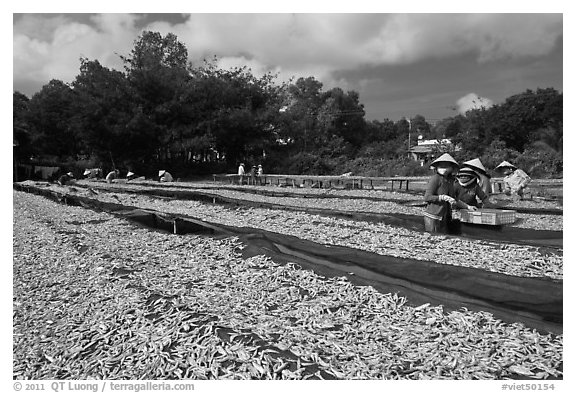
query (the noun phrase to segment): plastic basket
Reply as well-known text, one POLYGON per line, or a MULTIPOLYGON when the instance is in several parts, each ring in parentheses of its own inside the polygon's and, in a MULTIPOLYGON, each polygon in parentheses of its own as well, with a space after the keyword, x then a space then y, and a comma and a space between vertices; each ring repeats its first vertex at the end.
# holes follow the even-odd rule
POLYGON ((464 222, 476 224, 491 225, 500 225, 513 224, 516 220, 516 211, 512 210, 488 209, 480 209, 476 211, 460 210, 461 221, 464 222))

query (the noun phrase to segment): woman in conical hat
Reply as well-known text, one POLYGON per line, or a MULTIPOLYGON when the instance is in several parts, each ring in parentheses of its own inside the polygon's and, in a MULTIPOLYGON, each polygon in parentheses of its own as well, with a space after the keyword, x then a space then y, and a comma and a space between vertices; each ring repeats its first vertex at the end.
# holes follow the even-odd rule
POLYGON ((129 180, 134 180, 136 178, 136 174, 130 170, 129 170, 126 175, 126 179, 129 180))
POLYGON ((61 185, 65 185, 69 184, 74 183, 74 176, 72 172, 67 172, 58 178, 57 182, 61 185))
POLYGON ((455 159, 449 154, 448 153, 444 153, 430 164, 430 167, 438 168, 439 167, 441 163, 448 164, 457 170, 459 169, 459 165, 455 159))
POLYGON ((475 170, 476 171, 480 171, 481 173, 488 174, 486 169, 478 157, 474 159, 462 163, 463 168, 464 167, 469 167, 475 170))
POLYGON ((506 161, 502 161, 495 169, 501 172, 505 176, 503 180, 504 182, 504 190, 507 195, 512 195, 514 199, 523 199, 527 186, 531 182, 531 178, 523 170, 518 168, 514 165, 506 161))
POLYGON ((171 174, 165 170, 160 170, 159 173, 159 181, 162 182, 172 182, 173 180, 173 178, 171 174))
POLYGON ((491 191, 490 175, 488 173, 486 169, 483 165, 479 158, 475 158, 475 159, 467 161, 462 164, 462 167, 472 168, 478 176, 478 183, 486 195, 490 195, 491 191))
POLYGON ((453 205, 458 205, 454 188, 455 175, 459 168, 457 161, 449 154, 445 153, 432 162, 429 166, 435 170, 435 174, 429 180, 424 197, 427 204, 424 214, 424 222, 426 231, 433 232, 447 232, 452 218, 451 210, 453 205))
POLYGON ((480 198, 481 203, 485 203, 489 197, 483 190, 479 184, 478 179, 478 174, 472 168, 466 167, 460 170, 456 176, 457 181, 454 184, 456 197, 462 204, 466 204, 468 210, 476 210, 476 208, 481 206, 478 200, 480 198))
POLYGON ((507 170, 516 170, 517 168, 516 166, 512 164, 507 161, 504 161, 498 165, 495 169, 496 170, 504 171, 507 170))
POLYGON ((115 169, 108 173, 106 177, 106 181, 109 183, 111 183, 117 178, 119 174, 119 170, 115 169))

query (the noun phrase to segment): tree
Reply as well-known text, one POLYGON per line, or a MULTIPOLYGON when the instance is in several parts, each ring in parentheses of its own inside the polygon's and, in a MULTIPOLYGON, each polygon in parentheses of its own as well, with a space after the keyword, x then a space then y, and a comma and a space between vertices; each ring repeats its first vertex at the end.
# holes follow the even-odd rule
POLYGON ((323 84, 312 77, 300 78, 293 84, 288 87, 288 91, 290 102, 288 112, 294 124, 291 130, 294 133, 291 136, 295 142, 294 146, 301 151, 307 151, 309 146, 312 150, 315 147, 313 141, 320 141, 323 139, 318 130, 318 113, 323 102, 321 94, 323 84))
MULTIPOLYGON (((411 132, 410 122, 404 117, 395 123, 396 129, 396 133, 397 137, 396 140, 397 148, 396 153, 399 157, 405 155, 407 151, 411 146, 408 145, 409 136, 411 132)), ((414 139, 410 137, 410 145, 414 145, 414 139)))
POLYGON ((476 156, 481 156, 494 140, 502 141, 504 147, 520 153, 527 149, 546 151, 551 150, 558 152, 562 150, 562 95, 553 89, 539 89, 535 92, 528 90, 523 93, 507 98, 504 103, 488 108, 475 109, 467 112, 465 117, 459 116, 446 120, 434 131, 438 133, 442 131, 462 147, 461 155, 476 156))
POLYGON ((481 155, 486 147, 490 142, 490 138, 487 129, 489 123, 486 108, 481 108, 468 111, 464 120, 457 117, 449 126, 455 131, 448 133, 452 136, 451 141, 462 149, 460 155, 467 156, 477 157, 481 155), (459 132, 454 132, 459 129, 459 132))
POLYGON ((422 135, 425 140, 431 137, 431 129, 430 125, 426 120, 424 116, 417 114, 410 120, 411 132, 417 137, 422 135))
POLYGON ((124 61, 126 65, 126 71, 130 74, 137 72, 152 72, 164 69, 186 69, 188 64, 188 54, 185 45, 179 41, 176 35, 169 33, 164 37, 158 32, 144 31, 136 41, 130 57, 121 57, 124 61))
POLYGON ((13 92, 13 141, 18 149, 18 153, 20 157, 29 157, 33 154, 32 137, 32 131, 29 122, 29 98, 23 94, 17 91, 13 92))
POLYGON ((365 144, 368 144, 381 141, 389 141, 394 139, 398 137, 397 131, 397 127, 395 126, 394 122, 388 119, 384 119, 383 121, 374 120, 366 123, 366 137, 365 144))
MULTIPOLYGON (((72 84, 76 98, 73 104, 74 113, 72 120, 76 133, 81 139, 81 152, 90 156, 100 162, 104 162, 115 165, 124 160, 136 160, 149 158, 155 144, 153 139, 146 138, 134 137, 131 126, 136 110, 132 99, 133 93, 123 73, 103 67, 97 60, 92 61, 81 59, 80 73, 72 84)), ((148 128, 142 128, 139 132, 144 134, 148 128)))
POLYGON ((431 131, 432 136, 437 139, 451 139, 463 132, 466 127, 467 122, 465 117, 461 115, 457 115, 457 116, 444 119, 441 120, 435 124, 431 131))
POLYGON ((262 160, 265 150, 275 143, 276 139, 275 131, 280 126, 276 119, 282 100, 283 86, 278 87, 274 83, 275 75, 266 74, 259 78, 255 77, 249 68, 243 67, 224 70, 217 68, 214 63, 205 62, 205 66, 192 70, 192 77, 191 86, 194 96, 190 98, 196 110, 198 118, 198 136, 204 133, 213 143, 213 149, 224 155, 229 166, 235 166, 241 160, 262 160))
POLYGON ((507 98, 503 104, 497 105, 486 111, 485 123, 487 124, 487 141, 496 136, 503 140, 510 147, 522 152, 531 143, 548 138, 548 142, 558 147, 559 143, 562 138, 563 106, 562 94, 551 88, 534 90, 530 90, 507 98))
POLYGON ((145 123, 141 117, 131 124, 147 124, 147 130, 155 132, 148 144, 156 143, 153 147, 157 152, 160 160, 170 158, 174 145, 181 145, 184 131, 189 127, 190 117, 189 108, 185 100, 191 77, 188 61, 188 54, 185 45, 178 41, 177 37, 172 32, 163 37, 159 32, 144 31, 141 36, 137 39, 129 56, 121 56, 125 64, 126 76, 133 92, 133 101, 137 106, 142 116, 146 117, 145 123))
POLYGON ((58 159, 66 159, 70 157, 74 157, 78 151, 79 143, 70 121, 73 114, 73 104, 77 98, 70 87, 61 81, 57 80, 51 80, 48 84, 43 86, 41 90, 32 97, 29 102, 29 122, 32 138, 32 145, 40 154, 53 156, 58 159))
POLYGON ((350 91, 345 94, 340 88, 334 88, 321 95, 323 103, 318 111, 319 132, 323 137, 319 140, 317 144, 324 145, 326 140, 339 137, 356 149, 362 145, 367 137, 366 126, 364 119, 365 112, 363 106, 359 101, 359 97, 358 93, 354 91, 350 91))
POLYGON ((482 162, 487 169, 494 168, 498 165, 505 160, 511 162, 515 162, 520 153, 517 151, 506 147, 506 143, 498 138, 493 140, 491 144, 486 147, 482 155, 479 156, 482 162))

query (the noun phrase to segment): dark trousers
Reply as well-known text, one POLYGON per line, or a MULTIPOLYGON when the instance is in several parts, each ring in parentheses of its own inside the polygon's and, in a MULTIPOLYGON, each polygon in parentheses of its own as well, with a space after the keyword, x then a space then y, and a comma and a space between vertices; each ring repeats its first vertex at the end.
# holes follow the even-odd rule
POLYGON ((427 232, 435 233, 456 234, 461 234, 460 220, 452 220, 452 212, 451 208, 447 208, 441 220, 436 220, 426 216, 424 216, 424 227, 427 232))
POLYGON ((425 229, 427 232, 438 233, 446 233, 447 231, 447 224, 446 220, 436 220, 426 216, 424 216, 424 221, 425 229))

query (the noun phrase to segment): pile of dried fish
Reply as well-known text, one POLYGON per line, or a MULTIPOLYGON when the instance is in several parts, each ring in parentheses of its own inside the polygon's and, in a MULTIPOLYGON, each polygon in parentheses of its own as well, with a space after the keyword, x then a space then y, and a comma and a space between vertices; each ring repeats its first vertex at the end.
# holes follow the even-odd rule
POLYGON ((367 199, 321 198, 276 197, 266 196, 231 190, 211 190, 210 193, 229 198, 254 202, 261 202, 303 208, 316 208, 343 211, 347 211, 377 213, 397 213, 417 215, 421 214, 422 208, 406 206, 390 201, 375 201, 367 199))
POLYGON ((539 209, 562 210, 562 200, 547 200, 540 198, 535 198, 531 199, 521 200, 514 201, 512 197, 504 195, 499 195, 493 199, 497 200, 496 201, 506 205, 507 208, 514 209, 528 208, 529 209, 539 209))
MULTIPOLYGON (((262 187, 233 185, 229 184, 224 185, 210 182, 202 183, 182 183, 178 182, 172 183, 161 183, 148 180, 136 182, 119 182, 105 185, 110 188, 119 187, 133 189, 143 189, 152 187, 166 189, 182 191, 193 190, 228 191, 236 191, 245 194, 257 194, 260 190, 269 194, 277 194, 278 197, 288 195, 296 197, 303 196, 316 196, 320 197, 327 196, 336 197, 344 199, 348 197, 357 197, 387 200, 398 200, 402 201, 409 200, 421 200, 423 195, 389 190, 381 188, 372 190, 345 190, 334 188, 326 188, 322 189, 316 188, 280 187, 270 186, 262 187)), ((92 184, 104 185, 101 181, 97 183, 87 180, 80 180, 77 184, 89 187, 92 184)))
MULTIPOLYGON (((224 197, 253 202, 261 202, 301 208, 303 209, 316 208, 350 212, 375 213, 387 213, 402 214, 422 216, 422 207, 417 207, 407 206, 389 201, 375 201, 367 199, 347 199, 343 198, 333 199, 285 197, 272 197, 259 195, 238 191, 213 189, 210 192, 224 197)), ((563 216, 553 216, 519 213, 517 215, 518 221, 511 226, 523 228, 528 228, 542 230, 563 230, 563 216)), ((396 199, 420 201, 423 197, 407 194, 393 193, 397 195, 389 195, 391 200, 396 199)), ((510 205, 510 209, 522 207, 538 207, 542 208, 542 204, 537 203, 528 203, 528 201, 521 201, 514 205, 510 205)))
MULTIPOLYGON (((477 268, 509 275, 563 279, 563 253, 541 253, 537 247, 511 244, 498 244, 487 241, 477 241, 461 238, 433 235, 388 225, 341 219, 299 212, 286 212, 277 210, 254 208, 232 210, 216 205, 192 201, 166 200, 131 194, 101 192, 96 195, 91 195, 80 189, 74 192, 105 202, 121 203, 128 206, 152 209, 167 213, 188 215, 210 222, 241 227, 252 227, 290 235, 324 244, 352 247, 389 256, 424 260, 440 263, 477 268)), ((64 188, 56 186, 49 186, 62 192, 64 188)))
MULTIPOLYGON (((376 187, 373 189, 344 189, 338 188, 284 187, 280 187, 272 185, 264 186, 254 186, 225 184, 210 182, 177 182, 173 183, 163 183, 159 186, 163 188, 176 189, 199 189, 222 190, 230 190, 248 193, 253 193, 259 191, 265 191, 268 193, 281 195, 290 194, 294 196, 308 196, 312 195, 323 196, 335 196, 344 198, 349 197, 362 197, 379 198, 389 200, 421 200, 423 194, 415 194, 398 191, 394 191, 385 187, 376 187)), ((118 183, 124 186, 137 186, 147 187, 151 186, 158 187, 160 183, 148 180, 135 183, 118 183)), ((90 181, 81 181, 80 184, 90 184, 90 181)))
MULTIPOLYGON (((526 228, 540 230, 559 231, 563 231, 563 215, 544 215, 521 213, 516 213, 517 222, 512 226, 520 228, 526 228)), ((514 207, 510 207, 510 209, 514 209, 514 207)))
POLYGON ((249 379, 296 379, 319 378, 372 379, 454 379, 561 378, 563 374, 563 335, 540 334, 519 324, 506 324, 487 313, 463 310, 447 312, 440 306, 408 306, 404 298, 353 285, 343 278, 328 279, 290 264, 279 266, 263 256, 241 259, 240 244, 232 238, 218 240, 195 236, 175 236, 132 226, 108 214, 57 204, 39 196, 14 192, 14 311, 13 374, 16 379, 249 379))
MULTIPOLYGON (((361 192, 366 197, 382 199, 382 201, 366 199, 345 199, 348 191, 342 190, 324 190, 323 193, 331 192, 342 197, 337 198, 310 198, 308 192, 315 189, 299 190, 300 196, 308 194, 307 198, 298 198, 298 191, 294 191, 294 197, 278 196, 266 196, 245 192, 247 186, 236 186, 240 190, 220 189, 214 188, 210 189, 210 193, 240 201, 261 202, 307 209, 317 208, 348 212, 405 214, 421 217, 423 207, 413 207, 391 202, 395 200, 401 201, 412 200, 416 202, 422 200, 422 195, 418 195, 395 192, 385 191, 356 191, 357 194, 361 192)), ((554 230, 559 231, 563 230, 563 216, 553 216, 521 213, 517 215, 518 221, 511 226, 541 230, 554 230)), ((134 184, 119 183, 105 186, 110 191, 119 191, 123 189, 134 190, 143 190, 147 188, 146 183, 134 184)), ((529 205, 530 201, 521 201, 510 205, 511 210, 515 207, 531 207, 548 208, 551 203, 558 207, 552 202, 534 202, 529 205)), ((185 191, 195 187, 179 185, 183 183, 174 183, 168 188, 176 190, 185 191)), ((89 188, 90 182, 85 181, 78 183, 89 188)))
MULTIPOLYGON (((352 190, 335 188, 320 189, 307 187, 302 188, 267 186, 263 187, 257 186, 223 184, 211 182, 185 182, 163 183, 147 180, 147 181, 115 183, 111 186, 117 185, 123 187, 158 187, 166 189, 191 190, 207 189, 211 190, 229 190, 244 193, 256 193, 263 191, 269 194, 278 194, 277 196, 312 196, 329 196, 341 198, 354 197, 389 200, 407 200, 422 201, 425 189, 425 182, 412 182, 415 186, 410 193, 402 191, 394 191, 385 187, 379 187, 372 189, 356 189, 352 190)), ((547 199, 535 196, 531 199, 516 201, 510 196, 499 193, 492 196, 493 200, 503 203, 512 208, 557 209, 562 211, 562 200, 547 199)), ((80 181, 79 184, 88 185, 94 181, 80 181)))

